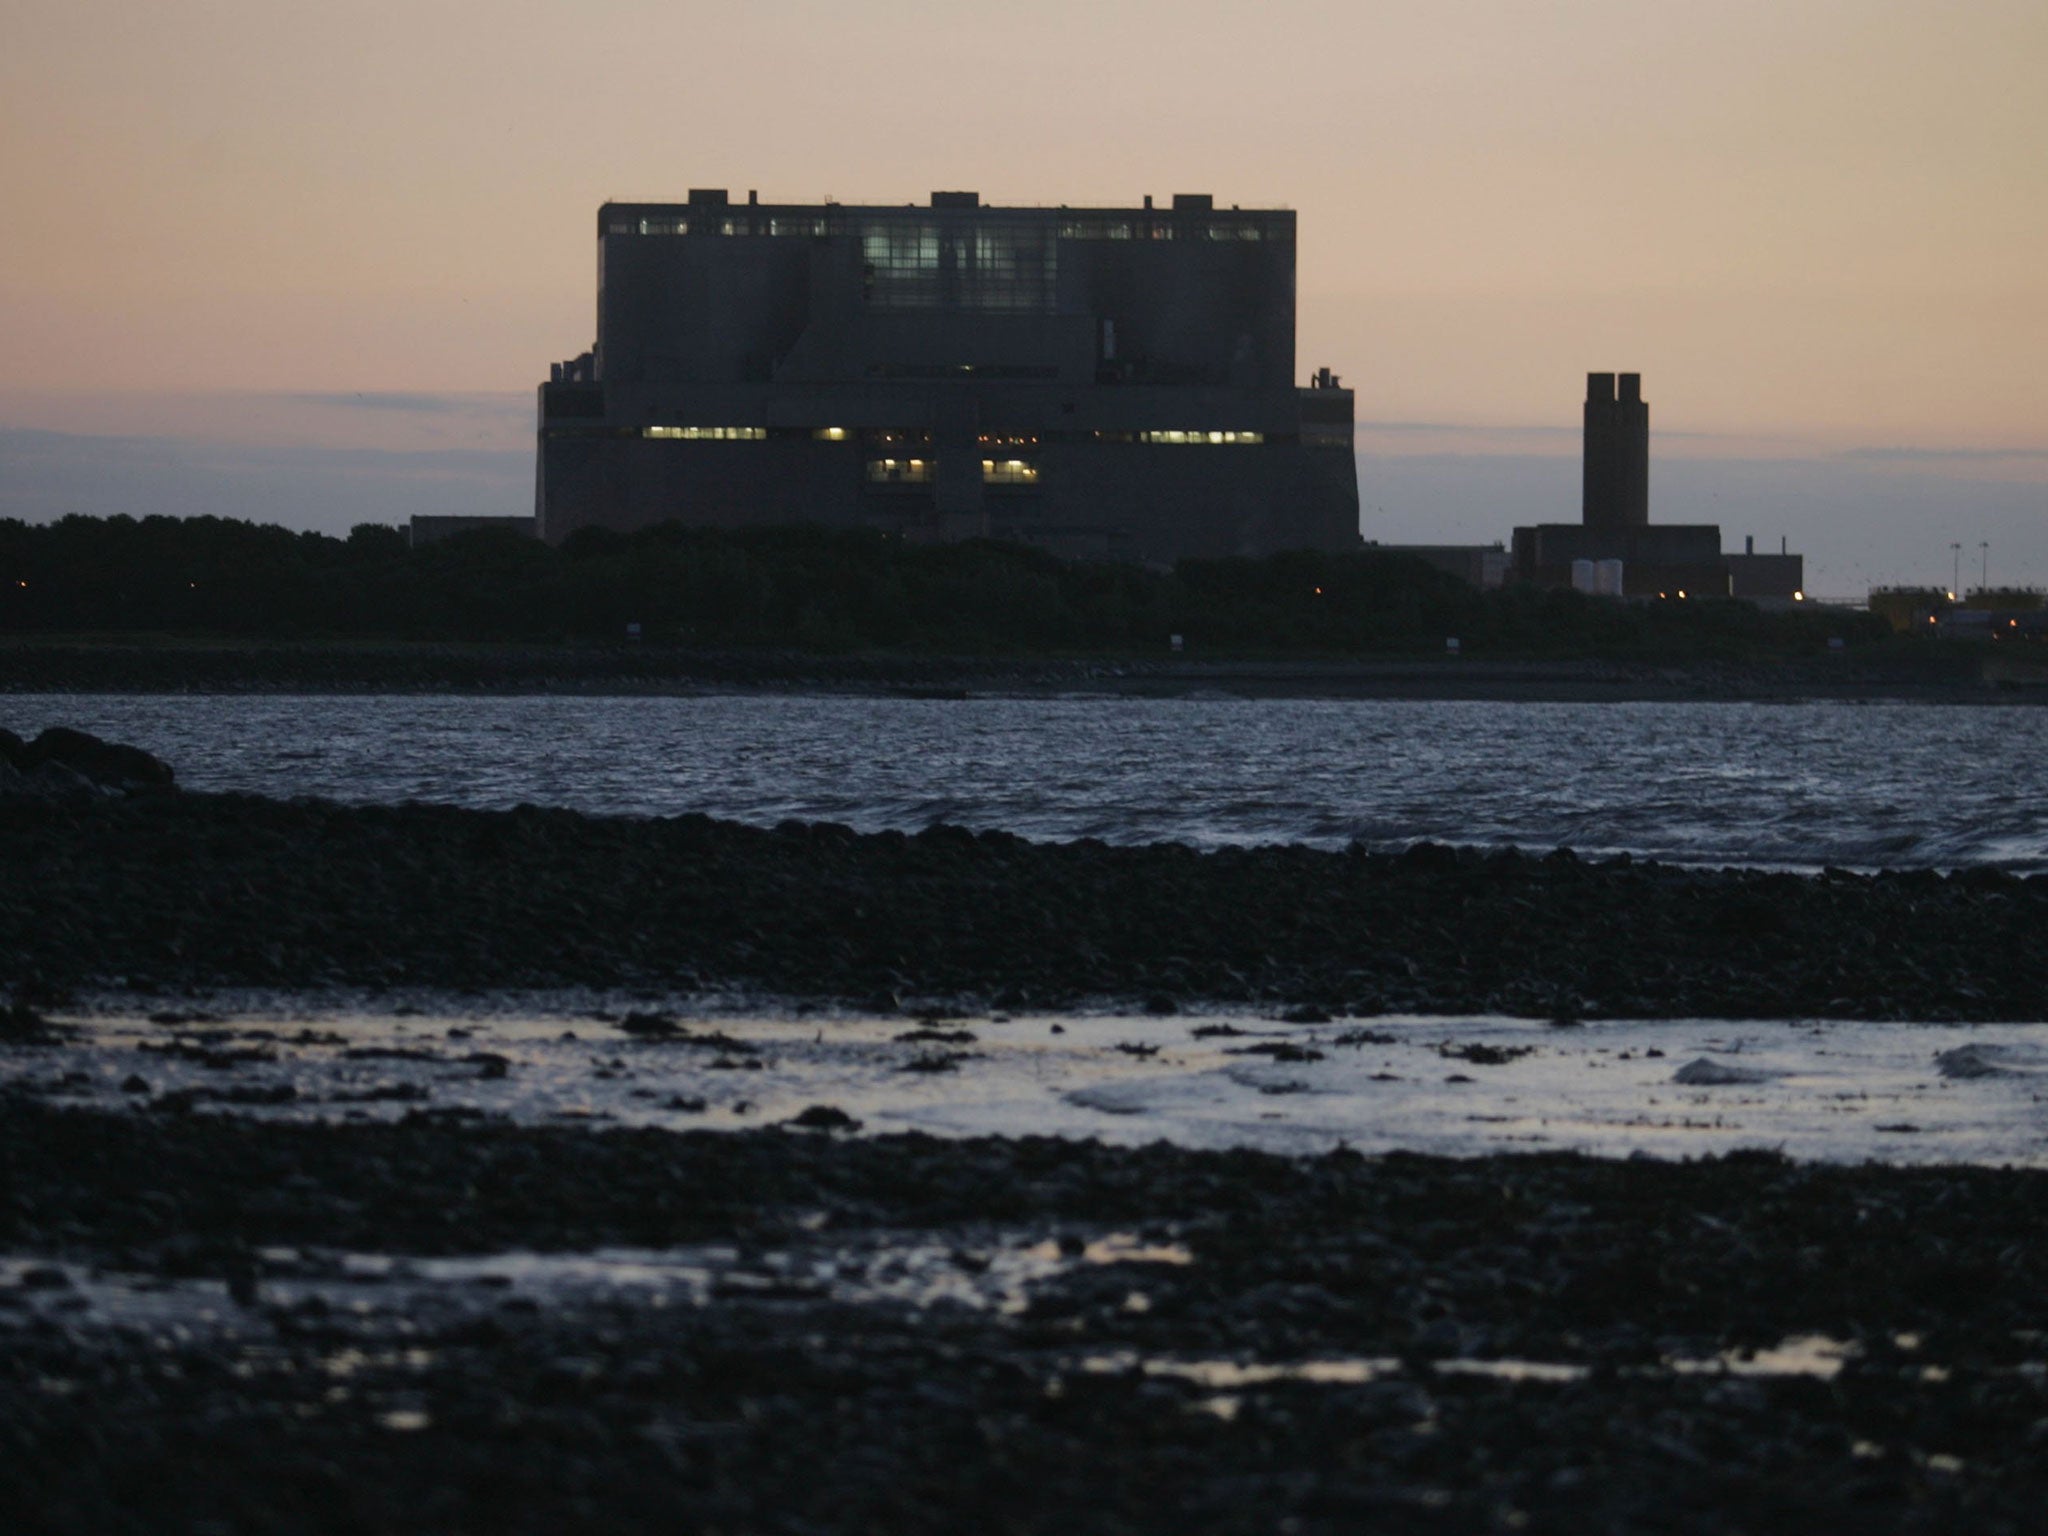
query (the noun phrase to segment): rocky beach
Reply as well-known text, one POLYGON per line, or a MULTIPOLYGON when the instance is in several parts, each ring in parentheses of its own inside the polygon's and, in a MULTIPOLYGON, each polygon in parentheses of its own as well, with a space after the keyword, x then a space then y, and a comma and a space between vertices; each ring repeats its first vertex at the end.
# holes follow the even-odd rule
POLYGON ((1054 1007, 1095 1000, 1169 1009, 1197 999, 1304 1006, 1335 1014, 1472 1011, 1530 1016, 2038 1020, 2048 1008, 2048 878, 1999 871, 1790 874, 1420 845, 1395 855, 1271 846, 1198 852, 1178 844, 1041 843, 954 828, 862 835, 821 823, 761 829, 696 816, 599 818, 530 806, 498 813, 432 805, 366 806, 147 791, 131 796, 13 797, 0 802, 0 849, 15 877, 0 894, 0 937, 18 989, 100 989, 164 996, 220 987, 512 989, 587 986, 760 994, 864 1006, 1054 1007))
MULTIPOLYGON (((2048 1482, 2047 1173, 1992 1163, 1801 1162, 1765 1147, 1665 1156, 1275 1152, 1118 1136, 929 1134, 891 1129, 858 1102, 773 1091, 800 1067, 759 1042, 769 1029, 971 1096, 1011 1029, 1064 1030, 1136 1074, 1209 1049, 1279 1116, 1359 1050, 1406 1051, 1447 1083, 1531 1069, 1555 1039, 1644 1054, 1633 1020, 1743 1020, 1749 1042, 1823 1021, 2011 1029, 2046 1014, 2048 880, 1977 871, 1804 876, 1421 846, 1402 854, 1047 843, 940 828, 919 835, 420 805, 360 807, 178 792, 138 762, 63 742, 7 745, 13 781, 0 800, 0 949, 11 994, 0 1052, 0 1497, 29 1531, 1080 1530, 2028 1531, 2048 1482), (502 1112, 487 1093, 538 1071, 540 1027, 586 1074, 675 1122, 643 1125, 607 1111, 502 1112), (527 1044, 491 1021, 513 996, 544 1017, 527 1044), (1478 1016, 1521 1019, 1529 1044, 1479 1030, 1478 1016)), ((1988 1080, 2039 1131, 2024 1047, 1980 1047, 1929 1072, 1928 1105, 1988 1080)), ((1654 1081, 1763 1095, 1769 1072, 1690 1076, 1660 1046, 1654 1081)))

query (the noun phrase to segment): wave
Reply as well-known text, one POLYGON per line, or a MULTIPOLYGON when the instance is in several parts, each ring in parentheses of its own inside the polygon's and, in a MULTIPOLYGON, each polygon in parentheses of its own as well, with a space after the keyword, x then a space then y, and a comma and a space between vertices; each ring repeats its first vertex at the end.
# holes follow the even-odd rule
POLYGON ((175 764, 186 787, 361 802, 433 799, 474 806, 559 805, 591 813, 660 816, 694 811, 766 825, 792 818, 912 832, 943 823, 1051 840, 1180 841, 1199 848, 1272 843, 1395 850, 1426 841, 1483 849, 1571 847, 1583 855, 1797 870, 1998 867, 2021 873, 2048 873, 2048 711, 2021 707, 1858 704, 1527 704, 1445 701, 972 699, 934 710, 915 701, 842 697, 607 698, 43 696, 34 700, 46 718, 140 745, 175 764))

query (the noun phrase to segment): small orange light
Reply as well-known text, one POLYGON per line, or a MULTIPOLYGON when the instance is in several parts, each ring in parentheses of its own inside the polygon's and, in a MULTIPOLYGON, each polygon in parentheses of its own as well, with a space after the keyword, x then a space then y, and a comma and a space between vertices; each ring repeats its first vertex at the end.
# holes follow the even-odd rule
POLYGON ((1315 595, 1322 595, 1323 590, 1319 585, 1314 588, 1315 595))

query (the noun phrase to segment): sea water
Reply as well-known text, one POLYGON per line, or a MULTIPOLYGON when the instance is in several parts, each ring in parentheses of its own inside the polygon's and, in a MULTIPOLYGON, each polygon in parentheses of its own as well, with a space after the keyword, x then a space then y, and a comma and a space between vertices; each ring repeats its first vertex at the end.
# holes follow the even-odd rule
POLYGON ((2048 871, 2048 711, 2037 707, 1874 702, 1715 703, 979 697, 951 700, 824 696, 220 696, 20 695, 0 703, 0 722, 24 736, 58 723, 144 746, 174 764, 186 788, 365 802, 436 801, 492 809, 527 802, 607 815, 700 813, 769 826, 788 817, 910 832, 940 822, 1046 839, 1266 843, 1398 848, 1420 840, 1641 856, 1694 865, 1753 865, 1788 869, 1999 866, 2023 873, 2048 871))

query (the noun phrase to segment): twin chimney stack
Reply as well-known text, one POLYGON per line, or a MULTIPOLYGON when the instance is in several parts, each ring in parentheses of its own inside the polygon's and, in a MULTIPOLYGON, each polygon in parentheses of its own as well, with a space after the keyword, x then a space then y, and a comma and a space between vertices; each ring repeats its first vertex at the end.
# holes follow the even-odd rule
POLYGON ((1614 532, 1648 525, 1648 408, 1641 396, 1640 374, 1590 373, 1584 413, 1584 441, 1582 521, 1586 527, 1614 532))

